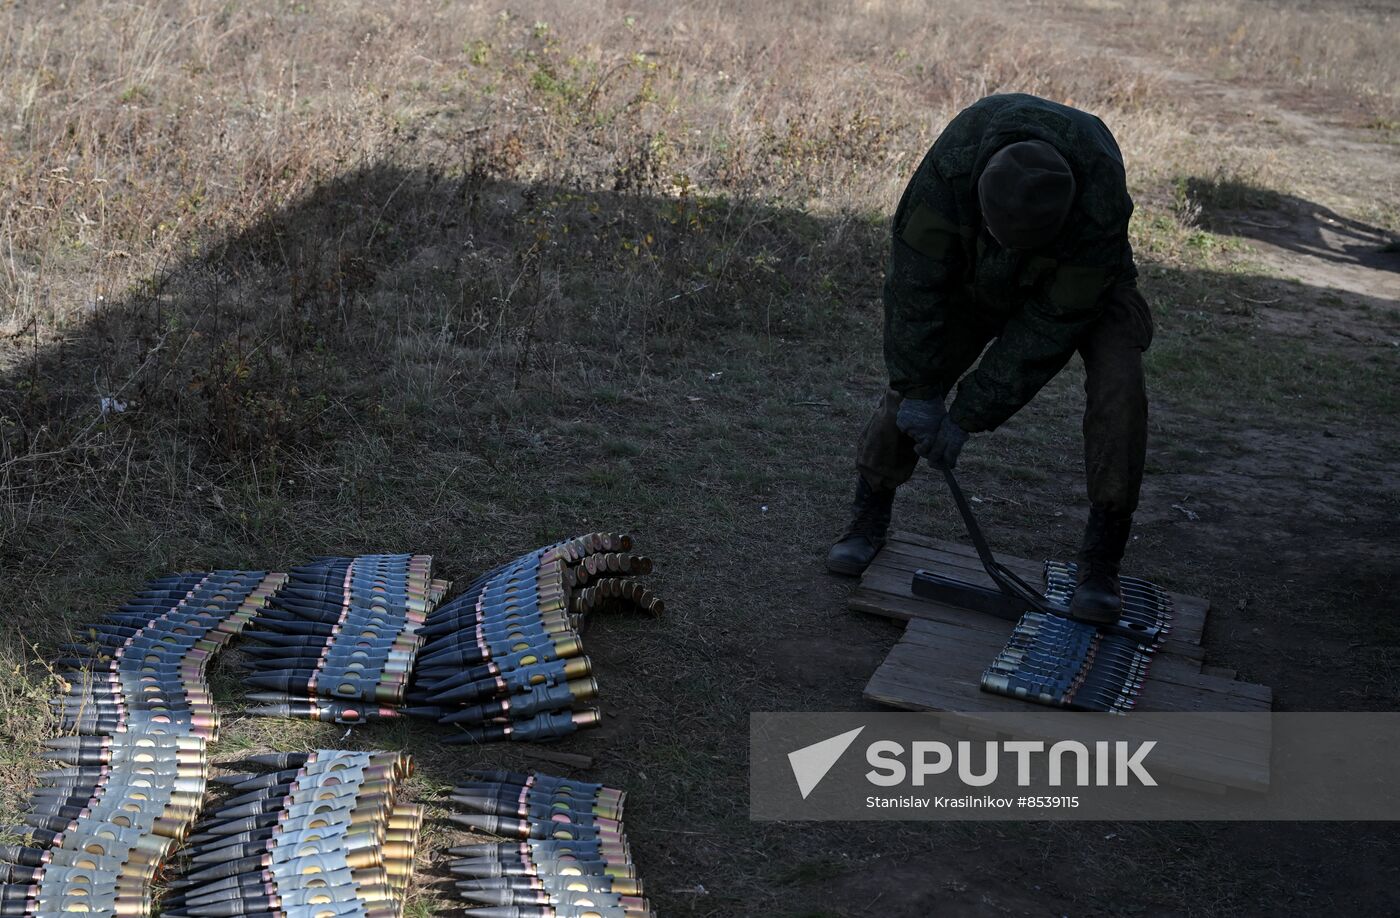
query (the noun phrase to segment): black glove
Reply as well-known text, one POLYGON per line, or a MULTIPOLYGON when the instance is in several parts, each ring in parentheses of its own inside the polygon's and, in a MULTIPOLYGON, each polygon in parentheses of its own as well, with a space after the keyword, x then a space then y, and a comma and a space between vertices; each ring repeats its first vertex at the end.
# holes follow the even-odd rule
POLYGON ((945 415, 931 444, 928 452, 924 454, 929 462, 937 468, 944 469, 951 469, 955 467, 959 455, 969 436, 950 416, 945 415))
POLYGON ((896 425, 905 434, 914 440, 916 453, 922 457, 927 456, 946 414, 941 400, 923 399, 904 399, 901 403, 896 416, 896 425))

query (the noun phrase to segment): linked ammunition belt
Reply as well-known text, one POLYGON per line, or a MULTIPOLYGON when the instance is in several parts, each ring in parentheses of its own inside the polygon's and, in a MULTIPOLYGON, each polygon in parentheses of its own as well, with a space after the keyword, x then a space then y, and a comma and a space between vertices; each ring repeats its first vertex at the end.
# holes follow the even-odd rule
POLYGON ((188 844, 190 867, 161 904, 165 918, 231 918, 256 915, 283 918, 357 918, 401 915, 423 813, 420 807, 397 801, 401 783, 413 770, 410 755, 324 750, 310 753, 281 753, 253 756, 242 764, 269 767, 273 771, 217 777, 214 782, 232 787, 232 795, 201 822, 188 844))
MULTIPOLYGON (((982 676, 982 690, 1046 705, 1088 711, 1125 713, 1133 708, 1147 675, 1153 655, 1169 633, 1172 619, 1170 594, 1144 580, 1126 577, 1121 579, 1123 598, 1122 624, 1154 636, 1152 641, 1135 641, 1118 633, 1110 634, 1085 623, 1042 612, 1027 612, 1017 623, 1008 642, 982 676)), ((1046 597, 1067 606, 1076 584, 1076 566, 1047 560, 1045 565, 1046 597)))
POLYGON ((447 583, 432 579, 430 555, 366 555, 353 558, 332 558, 291 569, 288 582, 248 637, 259 645, 248 649, 254 671, 244 680, 257 690, 248 697, 265 705, 250 709, 253 714, 302 717, 346 723, 363 723, 397 716, 422 639, 416 632, 446 591, 447 583))
POLYGON ((24 826, 10 830, 28 837, 28 846, 0 846, 0 915, 59 918, 79 911, 92 918, 150 914, 152 907, 151 884, 157 870, 194 821, 206 784, 206 743, 217 738, 218 720, 203 673, 210 658, 254 617, 286 576, 244 571, 219 571, 205 574, 180 574, 158 580, 87 633, 88 641, 63 645, 59 666, 64 682, 63 693, 50 702, 64 729, 75 734, 50 741, 45 755, 66 767, 41 773, 24 826))
POLYGON ((582 649, 580 629, 588 613, 608 605, 629 605, 659 615, 665 604, 632 576, 651 573, 651 560, 629 554, 633 543, 627 535, 593 533, 537 549, 476 579, 453 600, 438 606, 447 584, 430 578, 428 556, 370 556, 330 559, 290 571, 290 581, 247 637, 261 645, 248 651, 254 672, 245 679, 253 687, 254 715, 305 717, 354 724, 414 715, 464 727, 447 742, 502 740, 533 741, 563 736, 600 721, 597 708, 579 707, 596 696, 599 688, 582 649))
POLYGON ((591 663, 584 654, 580 630, 588 614, 608 604, 628 605, 659 615, 664 603, 631 576, 651 573, 651 560, 630 554, 633 540, 625 535, 594 533, 551 545, 529 553, 475 580, 463 592, 431 613, 419 633, 425 639, 408 696, 411 712, 463 728, 446 742, 533 741, 559 737, 599 722, 601 714, 595 707, 578 707, 597 696, 598 684, 591 676, 591 663))
POLYGON ((622 822, 624 791, 539 773, 483 771, 471 773, 471 780, 456 787, 449 800, 467 813, 449 816, 450 822, 471 832, 499 836, 507 841, 451 847, 448 865, 457 895, 473 904, 472 918, 650 918, 654 915, 633 861, 622 822))

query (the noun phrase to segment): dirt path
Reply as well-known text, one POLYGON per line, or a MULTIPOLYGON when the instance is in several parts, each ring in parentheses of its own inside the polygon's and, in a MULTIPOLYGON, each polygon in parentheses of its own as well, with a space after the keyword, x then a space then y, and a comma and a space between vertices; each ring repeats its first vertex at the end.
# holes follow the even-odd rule
MULTIPOLYGON (((1086 53, 1103 54, 1171 88, 1196 123, 1193 132, 1205 143, 1226 143, 1276 158, 1294 193, 1269 195, 1266 201, 1234 201, 1239 206, 1210 207, 1201 215, 1209 228, 1247 240, 1259 265, 1281 277, 1339 293, 1345 302, 1348 294, 1382 305, 1392 321, 1400 316, 1400 227, 1395 227, 1395 202, 1400 201, 1400 153, 1386 133, 1326 112, 1326 101, 1275 86, 1220 80, 1130 48, 1103 42, 1129 41, 1135 34, 1105 29, 1103 19, 1069 11, 1052 29, 1057 38, 1086 53), (1374 214, 1384 202, 1391 202, 1391 212, 1376 226, 1353 215, 1374 214)), ((1295 316, 1273 316, 1279 330, 1301 330, 1295 316)), ((1376 338, 1374 328, 1359 330, 1368 340, 1376 338)), ((1336 311, 1323 308, 1324 317, 1338 318, 1336 311)))
POLYGON ((1242 111, 1259 123, 1258 139, 1245 136, 1242 141, 1286 146, 1302 176, 1303 188, 1312 187, 1313 195, 1279 195, 1264 206, 1225 209, 1206 215, 1211 227, 1249 240, 1259 261, 1268 269, 1307 285, 1374 299, 1386 305, 1392 319, 1400 307, 1400 247, 1396 233, 1337 212, 1400 198, 1400 155, 1376 133, 1291 108, 1279 102, 1279 94, 1267 89, 1220 82, 1165 67, 1134 56, 1130 60, 1180 85, 1200 107, 1225 121, 1238 119, 1242 111))

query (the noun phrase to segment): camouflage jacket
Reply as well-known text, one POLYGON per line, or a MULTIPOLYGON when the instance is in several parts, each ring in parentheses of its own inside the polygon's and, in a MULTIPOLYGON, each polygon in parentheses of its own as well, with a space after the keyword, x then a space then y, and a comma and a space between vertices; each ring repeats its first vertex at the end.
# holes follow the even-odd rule
POLYGON ((1094 115, 1026 94, 1005 94, 986 97, 958 114, 928 152, 906 189, 894 217, 891 255, 884 290, 885 316, 884 346, 891 387, 909 398, 944 398, 974 362, 989 339, 996 339, 960 385, 949 413, 968 432, 994 430, 1023 406, 1066 364, 1083 332, 1100 314, 1105 291, 1136 276, 1127 229, 1133 205, 1127 190, 1121 152, 1106 126, 1094 115), (1034 139, 1048 141, 1066 158, 1075 174, 1078 195, 1056 243, 1043 250, 1014 253, 1001 248, 983 228, 975 186, 986 161, 1009 143, 1034 139))

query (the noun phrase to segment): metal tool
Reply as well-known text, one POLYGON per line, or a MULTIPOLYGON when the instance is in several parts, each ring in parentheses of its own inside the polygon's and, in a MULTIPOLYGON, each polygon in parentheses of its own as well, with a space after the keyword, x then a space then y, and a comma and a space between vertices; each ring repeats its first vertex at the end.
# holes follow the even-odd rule
MULTIPOLYGON (((941 572, 920 569, 915 571, 911 584, 912 594, 929 600, 985 613, 1010 621, 1017 621, 1027 610, 1069 619, 1069 602, 1075 586, 1071 581, 1066 591, 1061 583, 1057 589, 1037 590, 996 559, 957 479, 951 469, 942 469, 943 476, 982 566, 997 589, 941 572)), ((1116 624, 1095 626, 1103 631, 1136 640, 1156 642, 1162 634, 1161 623, 1121 617, 1116 624)))

